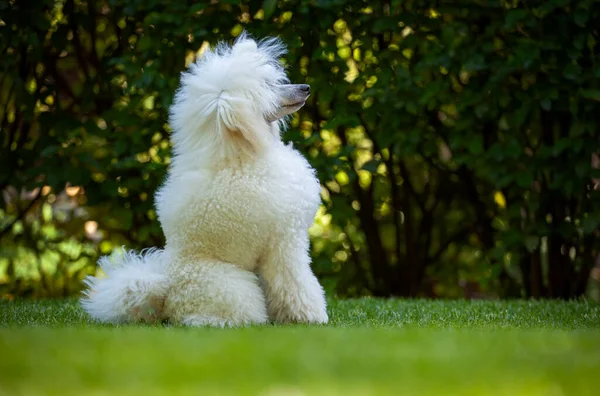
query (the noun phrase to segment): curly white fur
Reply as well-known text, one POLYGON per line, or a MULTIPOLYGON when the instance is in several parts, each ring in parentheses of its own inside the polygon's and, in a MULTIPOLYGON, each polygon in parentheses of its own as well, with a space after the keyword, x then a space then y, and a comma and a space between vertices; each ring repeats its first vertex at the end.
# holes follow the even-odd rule
POLYGON ((89 288, 81 304, 92 317, 105 322, 128 322, 164 320, 192 326, 237 326, 275 321, 279 322, 324 323, 328 321, 324 292, 310 268, 308 230, 320 202, 320 185, 307 161, 293 148, 282 143, 280 133, 284 118, 301 107, 308 96, 308 85, 290 85, 278 58, 284 51, 284 46, 277 39, 267 39, 257 43, 244 34, 230 47, 222 43, 214 50, 207 53, 182 74, 180 87, 170 110, 174 155, 166 181, 156 194, 156 208, 167 242, 164 250, 152 250, 143 254, 122 251, 122 255, 99 260, 107 277, 91 277, 86 281, 89 288))

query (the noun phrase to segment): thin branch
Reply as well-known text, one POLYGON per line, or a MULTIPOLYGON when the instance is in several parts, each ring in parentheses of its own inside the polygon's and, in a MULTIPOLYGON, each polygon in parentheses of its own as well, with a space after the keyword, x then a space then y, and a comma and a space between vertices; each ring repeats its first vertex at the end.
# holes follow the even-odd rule
POLYGON ((117 46, 116 50, 113 54, 113 56, 120 55, 122 54, 125 47, 124 40, 123 41, 124 34, 123 36, 123 31, 124 30, 119 27, 118 15, 121 15, 119 11, 117 11, 121 8, 115 6, 116 8, 112 14, 113 15, 112 22, 114 26, 117 39, 117 46))
MULTIPOLYGON (((353 188, 360 204, 360 208, 358 211, 358 215, 366 240, 370 259, 371 267, 373 270, 376 285, 377 293, 384 295, 389 293, 389 285, 386 278, 390 276, 391 270, 388 258, 382 243, 379 225, 374 217, 374 198, 372 193, 372 189, 364 190, 360 185, 357 173, 355 172, 355 176, 352 183, 353 188)), ((342 127, 337 127, 337 133, 343 146, 348 146, 348 140, 342 127)))
POLYGON ((422 212, 425 212, 425 203, 422 195, 417 192, 413 185, 409 175, 408 169, 404 161, 400 160, 398 163, 400 168, 401 174, 403 181, 406 186, 408 190, 414 198, 422 212))
POLYGON ((401 223, 399 213, 401 209, 399 185, 394 169, 394 164, 392 151, 391 149, 387 160, 385 157, 365 119, 363 113, 359 113, 359 118, 367 136, 371 140, 374 149, 381 157, 387 167, 389 180, 390 184, 392 204, 392 218, 395 229, 395 245, 396 260, 400 261, 402 240, 401 229, 401 223))
POLYGON ((76 102, 78 98, 76 96, 69 84, 58 71, 56 65, 56 56, 51 57, 47 63, 48 70, 53 78, 57 88, 57 102, 60 103, 58 96, 61 92, 59 91, 63 91, 74 100, 72 102, 76 102))
POLYGON ((433 232, 432 228, 433 224, 433 211, 429 211, 424 213, 423 214, 418 229, 417 235, 423 236, 425 232, 426 234, 425 241, 423 246, 425 247, 422 250, 423 254, 423 258, 425 259, 430 249, 433 237, 433 232))
MULTIPOLYGON (((9 107, 10 107, 11 99, 16 84, 12 83, 7 96, 7 99, 2 118, 2 120, 0 123, 0 128, 3 129, 6 127, 6 123, 8 119, 9 107)), ((9 135, 7 137, 8 141, 6 146, 10 151, 10 148, 12 144, 13 136, 9 135)))
POLYGON ((347 240, 349 243, 351 259, 354 261, 354 264, 359 275, 364 281, 367 288, 371 289, 372 286, 368 284, 371 283, 368 275, 365 269, 361 264, 360 258, 356 246, 352 240, 349 233, 345 230, 346 232, 347 240))
POLYGON ((469 235, 472 231, 472 227, 468 226, 458 231, 451 236, 445 241, 441 243, 436 253, 432 255, 429 261, 433 263, 436 262, 452 243, 469 235))
POLYGON ((91 24, 89 31, 90 36, 91 40, 91 59, 94 65, 97 70, 97 72, 101 72, 101 67, 96 50, 97 37, 96 32, 97 25, 96 16, 96 5, 94 0, 88 0, 87 5, 88 3, 88 13, 90 18, 91 24))
POLYGON ((66 8, 71 10, 71 15, 67 15, 68 21, 68 25, 72 32, 73 36, 73 41, 75 48, 76 57, 83 71, 86 78, 86 82, 90 80, 90 75, 87 62, 85 60, 84 55, 84 51, 79 35, 78 31, 78 27, 75 21, 75 7, 74 0, 67 0, 65 7, 66 8))
POLYGON ((13 228, 14 225, 23 218, 26 213, 31 209, 41 196, 41 187, 36 194, 36 195, 22 212, 19 213, 15 219, 11 222, 1 231, 0 232, 0 239, 13 228))

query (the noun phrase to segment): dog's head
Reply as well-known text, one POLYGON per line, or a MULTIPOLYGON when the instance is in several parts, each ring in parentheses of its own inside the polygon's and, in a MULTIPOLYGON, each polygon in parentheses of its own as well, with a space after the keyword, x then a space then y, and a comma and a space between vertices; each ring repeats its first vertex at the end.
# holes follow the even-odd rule
POLYGON ((174 130, 175 147, 179 154, 188 150, 218 150, 225 156, 240 150, 253 153, 259 152, 279 137, 279 124, 286 116, 295 112, 303 106, 310 93, 310 87, 305 84, 290 84, 285 72, 278 59, 285 52, 285 48, 279 39, 270 38, 257 42, 243 33, 231 47, 221 42, 214 50, 209 50, 182 75, 181 84, 170 111, 170 123, 174 130))

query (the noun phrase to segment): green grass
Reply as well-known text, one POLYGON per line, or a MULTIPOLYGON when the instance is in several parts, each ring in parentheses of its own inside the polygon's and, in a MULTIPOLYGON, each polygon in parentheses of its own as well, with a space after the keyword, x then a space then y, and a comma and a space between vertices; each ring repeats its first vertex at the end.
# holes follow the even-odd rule
POLYGON ((105 326, 90 322, 74 301, 0 302, 0 395, 112 395, 116 394, 165 395, 251 394, 272 395, 381 395, 597 395, 600 384, 600 305, 584 302, 415 301, 362 299, 341 301, 332 299, 330 306, 331 323, 327 326, 268 326, 237 329, 199 329, 164 326, 105 326))

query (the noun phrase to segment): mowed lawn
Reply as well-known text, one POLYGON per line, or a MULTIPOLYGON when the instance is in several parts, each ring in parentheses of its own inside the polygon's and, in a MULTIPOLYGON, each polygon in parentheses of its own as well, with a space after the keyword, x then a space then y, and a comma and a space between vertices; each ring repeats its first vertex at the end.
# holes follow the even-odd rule
POLYGON ((600 395, 600 305, 588 302, 478 301, 330 300, 330 324, 326 326, 266 326, 237 329, 204 329, 167 326, 108 326, 92 323, 79 308, 76 301, 0 301, 0 395, 219 395, 228 394, 287 395, 515 395, 539 396, 578 395, 600 395))

